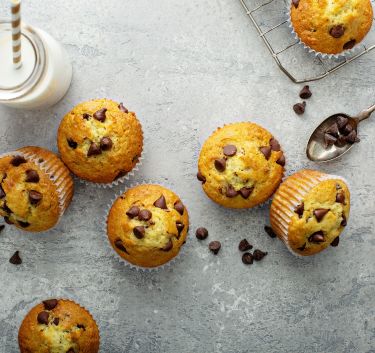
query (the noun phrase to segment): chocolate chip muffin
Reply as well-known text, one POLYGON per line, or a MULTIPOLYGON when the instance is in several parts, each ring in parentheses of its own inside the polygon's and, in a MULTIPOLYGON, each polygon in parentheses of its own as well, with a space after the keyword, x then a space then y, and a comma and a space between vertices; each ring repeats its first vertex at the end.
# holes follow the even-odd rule
POLYGON ((189 222, 188 211, 176 194, 169 190, 159 185, 155 185, 146 184, 136 186, 128 190, 115 201, 110 210, 107 221, 107 233, 110 243, 115 251, 126 261, 136 266, 147 268, 153 268, 164 264, 173 259, 179 252, 181 247, 185 242, 189 226, 189 222))
POLYGON ((21 353, 97 353, 99 350, 99 331, 95 321, 88 311, 72 301, 63 299, 49 299, 35 306, 27 315, 24 319, 19 330, 18 340, 21 353))
POLYGON ((291 6, 291 20, 294 30, 300 39, 304 44, 317 52, 328 54, 338 54, 346 50, 351 49, 357 44, 361 42, 369 31, 372 25, 373 17, 373 10, 370 0, 324 0, 320 1, 310 0, 293 0, 291 6))
POLYGON ((79 104, 62 119, 58 131, 57 141, 62 160, 74 174, 83 179, 91 182, 108 184, 124 176, 134 168, 140 158, 143 147, 143 135, 141 125, 134 112, 130 112, 123 105, 108 99, 97 99, 79 104))
POLYGON ((339 236, 347 224, 349 216, 350 206, 350 194, 347 186, 345 182, 341 177, 325 174, 318 171, 310 170, 301 170, 286 179, 281 185, 275 194, 271 207, 270 213, 271 225, 276 234, 287 246, 292 253, 304 256, 313 255, 323 250, 329 246, 337 246, 339 242, 339 236))
POLYGON ((199 156, 197 179, 202 182, 203 189, 210 199, 223 206, 233 208, 250 208, 265 202, 274 192, 280 183, 284 172, 285 158, 279 143, 267 130, 256 124, 249 122, 243 122, 227 125, 218 129, 205 141, 199 156))
POLYGON ((74 189, 73 181, 69 171, 58 157, 51 152, 39 147, 25 147, 13 152, 7 153, 0 156, 0 214, 8 224, 13 224, 17 227, 26 231, 35 232, 39 232, 47 230, 55 226, 70 203, 73 195, 74 189))

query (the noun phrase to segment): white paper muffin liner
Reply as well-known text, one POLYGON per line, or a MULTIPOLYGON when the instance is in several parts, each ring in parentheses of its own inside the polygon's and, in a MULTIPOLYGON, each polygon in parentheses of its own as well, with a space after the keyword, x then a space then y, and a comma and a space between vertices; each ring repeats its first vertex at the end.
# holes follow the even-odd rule
POLYGON ((40 169, 49 176, 49 178, 56 188, 58 196, 59 210, 59 216, 58 220, 54 226, 58 224, 71 201, 74 193, 74 184, 69 170, 62 162, 57 155, 50 151, 45 149, 47 152, 52 153, 55 158, 59 160, 60 163, 54 163, 57 161, 50 160, 46 160, 46 157, 29 150, 29 146, 13 151, 4 153, 0 155, 0 158, 11 156, 21 156, 35 164, 40 169))
POLYGON ((349 59, 351 55, 352 55, 358 51, 360 47, 361 43, 361 42, 358 43, 351 49, 340 52, 342 53, 334 54, 330 54, 319 52, 313 49, 303 42, 295 31, 293 25, 291 18, 291 10, 292 2, 290 2, 290 5, 287 11, 287 17, 288 25, 294 38, 298 41, 299 45, 303 46, 305 50, 309 52, 311 54, 322 59, 327 59, 335 61, 345 58, 349 59))
MULTIPOLYGON (((170 190, 170 188, 158 182, 148 181, 143 180, 144 181, 133 183, 128 186, 122 191, 117 193, 111 201, 107 206, 107 207, 102 226, 102 231, 106 238, 107 249, 116 256, 116 259, 122 264, 127 267, 140 272, 153 272, 160 271, 172 266, 180 257, 184 250, 185 244, 182 245, 179 252, 176 256, 166 263, 159 266, 149 268, 135 265, 120 256, 113 248, 108 238, 107 231, 107 219, 110 211, 115 201, 123 194, 128 190, 134 187, 141 185, 149 185, 147 184, 159 185, 166 188, 170 190)), ((189 229, 185 238, 185 243, 188 241, 189 229)), ((182 199, 178 195, 182 203, 186 206, 182 199)), ((189 221, 189 227, 190 229, 190 219, 189 221)))
POLYGON ((335 175, 326 174, 322 172, 307 170, 297 172, 299 175, 295 177, 291 176, 293 179, 288 182, 286 178, 286 182, 288 183, 287 188, 280 186, 278 191, 273 200, 270 211, 270 220, 272 228, 280 240, 282 240, 288 249, 292 254, 302 258, 306 257, 297 253, 290 247, 288 239, 288 231, 291 220, 295 213, 294 211, 297 206, 301 204, 304 199, 309 192, 320 183, 327 180, 341 180, 348 186, 347 182, 343 177, 335 175))

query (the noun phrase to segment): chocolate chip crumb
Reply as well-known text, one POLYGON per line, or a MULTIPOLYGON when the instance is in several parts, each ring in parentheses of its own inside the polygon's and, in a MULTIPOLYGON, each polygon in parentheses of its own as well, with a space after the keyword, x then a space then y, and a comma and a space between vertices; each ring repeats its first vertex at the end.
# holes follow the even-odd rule
POLYGON ((199 227, 196 231, 196 238, 199 240, 203 240, 207 238, 208 236, 208 231, 207 229, 203 227, 199 227))
POLYGON ((217 255, 219 252, 221 248, 221 243, 218 241, 213 241, 209 243, 209 250, 215 255, 217 255))
POLYGON ((18 265, 22 264, 22 260, 19 254, 19 251, 16 251, 11 257, 9 260, 10 263, 14 265, 18 265))
POLYGON ((243 252, 246 251, 250 250, 254 247, 246 240, 248 239, 242 239, 239 244, 238 246, 239 250, 243 252))

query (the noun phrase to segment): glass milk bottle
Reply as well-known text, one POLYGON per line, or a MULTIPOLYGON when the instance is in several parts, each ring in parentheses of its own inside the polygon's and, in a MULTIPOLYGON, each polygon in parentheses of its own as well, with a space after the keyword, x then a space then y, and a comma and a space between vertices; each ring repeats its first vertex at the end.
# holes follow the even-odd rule
POLYGON ((59 101, 65 94, 70 86, 72 75, 72 67, 65 49, 52 37, 44 31, 26 24, 22 24, 21 46, 22 50, 22 66, 18 69, 14 68, 12 58, 12 31, 11 22, 7 21, 0 21, 0 104, 22 109, 34 109, 51 106, 59 101))

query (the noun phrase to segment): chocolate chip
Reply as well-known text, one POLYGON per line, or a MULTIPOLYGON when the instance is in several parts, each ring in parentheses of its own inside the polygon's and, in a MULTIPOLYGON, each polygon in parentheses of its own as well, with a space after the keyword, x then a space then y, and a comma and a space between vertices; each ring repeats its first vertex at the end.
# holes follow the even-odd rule
POLYGON ((51 299, 43 301, 44 307, 47 310, 52 310, 57 306, 58 302, 58 300, 54 299, 51 299))
POLYGON ((7 201, 5 201, 2 207, 3 210, 9 214, 13 213, 12 212, 12 211, 8 206, 6 202, 7 201))
POLYGON ((183 215, 185 207, 184 206, 182 202, 180 201, 176 201, 174 204, 174 209, 181 215, 183 215))
POLYGON ((229 185, 226 190, 226 196, 229 198, 233 198, 237 196, 238 195, 238 191, 234 189, 231 185, 229 185))
POLYGON ((342 128, 342 133, 345 135, 349 135, 353 130, 353 126, 349 123, 348 124, 347 123, 343 129, 342 128))
POLYGON ((330 211, 329 209, 319 208, 320 209, 315 209, 313 212, 313 213, 319 223, 322 219, 323 219, 326 214, 330 211))
POLYGON ((336 202, 343 204, 345 203, 345 193, 342 191, 341 191, 337 193, 336 196, 336 202))
POLYGON ((209 243, 209 250, 215 255, 217 255, 221 248, 221 243, 218 241, 213 241, 209 243))
POLYGON ((346 145, 347 144, 345 136, 341 135, 340 135, 335 143, 336 146, 338 147, 342 147, 346 145))
POLYGON ((339 128, 337 123, 335 123, 331 125, 326 131, 326 133, 332 135, 336 137, 338 137, 339 133, 339 128))
POLYGON ((106 151, 111 150, 111 149, 113 145, 112 140, 108 137, 103 137, 100 141, 100 147, 102 151, 106 151))
POLYGON ((266 225, 265 227, 264 225, 264 229, 267 234, 272 238, 276 238, 277 235, 275 233, 271 227, 266 225))
POLYGON ((19 254, 19 251, 16 251, 11 257, 9 260, 10 263, 14 265, 18 265, 22 264, 22 260, 19 254))
POLYGON ((220 172, 224 172, 226 168, 226 160, 223 158, 219 159, 216 159, 214 162, 215 168, 220 172))
POLYGON ((303 87, 299 94, 300 98, 303 99, 308 99, 312 96, 312 92, 310 90, 309 86, 307 85, 303 87))
POLYGON ((344 44, 343 48, 344 50, 348 50, 352 49, 355 45, 356 44, 356 40, 354 39, 353 39, 349 41, 344 44))
POLYGON ((270 158, 271 154, 272 151, 270 146, 264 146, 259 148, 260 152, 263 154, 267 161, 270 158))
POLYGON ((199 227, 196 231, 196 238, 199 240, 203 240, 207 238, 208 236, 208 231, 207 229, 203 227, 199 227))
POLYGON ((36 205, 42 200, 43 196, 40 192, 34 190, 30 190, 29 193, 29 200, 32 205, 36 205))
POLYGON ((345 227, 346 225, 347 227, 347 220, 345 215, 343 213, 342 215, 342 219, 341 226, 345 227))
POLYGON ((225 147, 224 145, 223 151, 224 155, 230 157, 234 156, 237 152, 237 150, 236 146, 232 145, 226 145, 225 147))
POLYGON ((73 149, 76 149, 78 145, 77 142, 76 143, 73 139, 69 138, 68 137, 67 142, 69 147, 73 149))
POLYGON ((206 179, 201 172, 198 172, 197 175, 197 179, 202 182, 203 185, 206 181, 206 179))
POLYGON ((321 231, 319 231, 314 233, 308 238, 309 242, 317 243, 320 243, 325 241, 323 232, 321 231))
POLYGON ((164 251, 170 251, 173 247, 173 243, 171 239, 169 239, 167 244, 161 249, 164 251))
POLYGON ((176 222, 176 226, 178 233, 178 235, 179 237, 184 228, 185 227, 183 223, 179 221, 176 222))
POLYGON ((344 35, 345 31, 345 29, 343 25, 337 25, 333 27, 332 27, 329 32, 331 36, 335 38, 339 38, 344 35))
POLYGON ((57 326, 59 323, 59 318, 56 317, 55 319, 54 317, 53 324, 57 326))
POLYGON ((107 109, 105 108, 103 108, 99 110, 94 113, 93 116, 95 119, 101 122, 104 122, 106 118, 106 113, 107 109))
POLYGON ((324 137, 325 147, 327 148, 331 146, 336 143, 337 139, 336 137, 330 134, 326 133, 325 132, 324 137))
POLYGON ((272 151, 280 151, 281 149, 281 147, 279 143, 275 138, 271 138, 270 143, 269 141, 270 145, 272 151))
POLYGON ((14 166, 17 167, 22 164, 27 162, 25 158, 19 155, 13 157, 10 163, 14 166))
POLYGON ((123 170, 120 170, 114 179, 115 180, 116 180, 125 176, 126 174, 127 176, 127 171, 123 170))
POLYGON ((84 113, 83 115, 83 119, 88 120, 90 119, 91 115, 87 113, 84 113))
POLYGON ((294 210, 295 213, 299 215, 300 218, 302 218, 304 211, 304 203, 301 204, 296 206, 296 208, 294 210))
POLYGON ((75 326, 79 329, 83 329, 85 332, 85 326, 82 324, 78 324, 75 326))
POLYGON ((337 247, 339 244, 339 236, 335 238, 330 245, 333 247, 337 247))
POLYGON ((141 221, 149 221, 152 217, 152 213, 148 210, 144 209, 139 212, 138 219, 141 221))
POLYGON ((73 348, 69 348, 69 350, 65 353, 75 353, 74 349, 73 348))
POLYGON ((299 1, 301 0, 292 0, 292 2, 295 8, 298 8, 299 4, 299 1))
POLYGON ((93 142, 92 142, 87 153, 88 158, 89 157, 95 155, 99 155, 103 152, 102 151, 100 147, 97 143, 93 142))
POLYGON ((246 240, 248 239, 242 239, 239 244, 238 246, 239 250, 243 252, 246 251, 250 250, 254 247, 246 240))
POLYGON ((253 255, 251 253, 247 252, 242 255, 242 261, 245 265, 249 265, 253 264, 253 255))
POLYGON ((37 316, 37 320, 39 324, 41 324, 48 325, 49 315, 49 313, 45 311, 40 312, 37 316))
POLYGON ((1 185, 0 186, 0 199, 4 198, 6 195, 1 185))
POLYGON ((244 187, 239 190, 239 194, 245 199, 248 199, 252 192, 253 192, 254 188, 255 187, 244 187))
POLYGON ((282 153, 276 162, 278 164, 282 166, 285 166, 286 161, 285 158, 284 154, 282 153))
POLYGON ((127 216, 132 219, 138 216, 140 212, 140 208, 137 206, 132 206, 126 213, 127 216))
POLYGON ((306 243, 304 243, 301 247, 297 248, 298 250, 303 251, 304 251, 306 247, 306 243))
POLYGON ((166 209, 168 208, 167 206, 165 197, 163 195, 155 201, 153 205, 158 208, 162 209, 166 209))
POLYGON ((306 102, 302 102, 304 103, 298 103, 293 106, 293 108, 294 112, 298 115, 300 115, 304 114, 306 105, 306 102))
POLYGON ((345 138, 346 141, 350 143, 360 142, 358 141, 360 141, 355 130, 354 130, 350 132, 345 138))
POLYGON ((264 252, 258 249, 255 249, 253 253, 253 257, 255 261, 259 261, 263 259, 268 253, 266 252, 264 252))
POLYGON ((17 222, 22 228, 26 228, 31 225, 29 224, 31 223, 21 221, 17 221, 17 222))
POLYGON ((7 224, 11 225, 15 224, 11 221, 10 221, 9 217, 4 217, 4 220, 7 224))
POLYGON ((339 129, 342 129, 348 122, 349 121, 348 118, 342 116, 338 116, 336 122, 338 126, 339 129))
POLYGON ((115 243, 116 248, 128 254, 128 253, 121 239, 117 239, 116 241, 115 239, 114 245, 115 243))
POLYGON ((6 225, 0 225, 0 233, 4 230, 5 226, 6 225))
POLYGON ((25 181, 28 182, 34 183, 38 183, 40 179, 38 174, 37 171, 31 169, 27 169, 29 170, 26 170, 26 177, 25 181))
POLYGON ((121 102, 118 107, 119 109, 125 113, 128 113, 129 112, 127 108, 125 107, 124 106, 122 102, 121 102))
POLYGON ((143 239, 145 235, 145 228, 142 226, 136 226, 133 230, 133 234, 134 234, 136 238, 141 239, 143 239))

